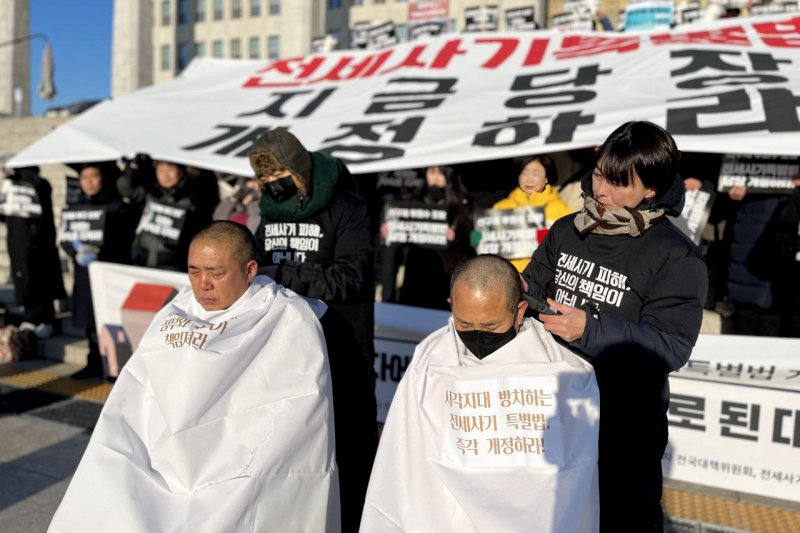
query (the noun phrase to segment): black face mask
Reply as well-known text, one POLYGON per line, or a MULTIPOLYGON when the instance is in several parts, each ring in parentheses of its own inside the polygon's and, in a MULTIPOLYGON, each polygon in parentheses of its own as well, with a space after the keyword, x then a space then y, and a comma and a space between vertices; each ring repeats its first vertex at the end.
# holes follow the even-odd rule
POLYGON ((433 202, 437 203, 443 201, 445 198, 445 189, 442 187, 429 186, 427 190, 427 197, 433 202))
POLYGON ((291 175, 288 175, 275 180, 264 183, 264 192, 278 202, 283 202, 296 195, 298 190, 291 175))
POLYGON ((486 331, 474 330, 456 331, 460 339, 471 353, 481 360, 514 339, 517 333, 513 324, 508 331, 500 333, 486 331))

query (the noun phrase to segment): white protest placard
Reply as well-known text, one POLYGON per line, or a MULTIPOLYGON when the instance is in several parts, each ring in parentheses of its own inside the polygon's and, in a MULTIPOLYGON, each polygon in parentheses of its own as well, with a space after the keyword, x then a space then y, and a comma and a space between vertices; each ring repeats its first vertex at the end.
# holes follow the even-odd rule
POLYGON ((748 154, 727 154, 723 157, 718 182, 718 191, 724 192, 729 190, 733 187, 747 187, 747 193, 788 194, 794 190, 795 186, 792 180, 793 176, 800 174, 800 157, 792 156, 775 156, 748 154))
POLYGON ((529 376, 477 380, 453 379, 444 381, 444 439, 442 457, 451 464, 463 467, 531 467, 564 466, 562 436, 555 398, 558 391, 556 378, 552 376, 529 376))
POLYGON ((525 259, 530 257, 547 232, 544 207, 520 207, 512 209, 494 209, 484 210, 474 216, 474 229, 480 233, 481 238, 476 250, 478 254, 496 254, 508 259, 525 259))
POLYGON ((145 233, 161 238, 166 242, 170 244, 177 244, 186 219, 187 209, 169 205, 148 199, 136 230, 136 234, 145 233))
POLYGON ((683 210, 679 216, 672 218, 673 223, 696 244, 700 244, 704 230, 709 218, 716 193, 709 188, 703 187, 704 188, 693 190, 687 190, 685 193, 685 201, 683 210))
POLYGON ((102 207, 90 207, 88 206, 84 208, 76 207, 65 208, 61 213, 61 224, 57 240, 62 247, 68 248, 72 248, 72 242, 77 240, 84 244, 99 246, 103 244, 104 240, 105 222, 105 209, 102 207))
POLYGON ((385 238, 385 245, 410 244, 422 247, 436 249, 446 249, 448 245, 447 235, 449 226, 447 220, 447 210, 443 208, 427 205, 421 202, 393 202, 386 205, 384 209, 384 222, 388 228, 388 232, 385 238))
POLYGON ((14 216, 22 218, 39 218, 42 214, 42 209, 37 192, 34 187, 25 183, 20 183, 5 179, 0 186, 0 215, 10 216, 14 216))

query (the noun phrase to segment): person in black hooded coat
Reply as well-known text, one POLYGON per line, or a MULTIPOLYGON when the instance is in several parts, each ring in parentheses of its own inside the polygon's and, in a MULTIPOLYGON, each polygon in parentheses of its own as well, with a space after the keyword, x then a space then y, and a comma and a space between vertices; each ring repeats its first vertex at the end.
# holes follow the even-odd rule
POLYGON ((122 201, 117 192, 115 181, 120 173, 114 162, 87 163, 80 166, 79 176, 80 192, 77 202, 71 209, 96 211, 100 209, 104 212, 102 242, 94 244, 78 241, 61 243, 65 250, 73 258, 74 276, 74 286, 72 294, 72 316, 73 326, 85 331, 89 345, 89 352, 86 367, 72 377, 78 378, 89 377, 99 377, 103 375, 101 356, 99 351, 88 266, 94 260, 124 264, 131 263, 131 244, 133 240, 136 221, 136 213, 131 205, 122 201))
POLYGON ((321 321, 326 340, 332 379, 337 461, 339 472, 343 532, 357 532, 377 444, 377 410, 375 394, 374 351, 374 282, 371 222, 365 200, 357 194, 355 182, 342 162, 320 152, 308 152, 298 139, 284 129, 275 129, 266 133, 255 142, 250 152, 250 162, 256 176, 262 183, 261 210, 262 220, 256 235, 270 275, 279 283, 301 295, 321 300, 329 306, 321 321))
POLYGON ((700 251, 665 215, 677 216, 681 212, 685 190, 677 171, 680 154, 670 134, 650 122, 628 122, 614 131, 596 153, 594 173, 583 178, 584 206, 581 212, 563 217, 553 225, 523 274, 530 296, 553 307, 560 315, 540 313, 538 317, 555 338, 593 364, 600 392, 599 478, 601 532, 663 530, 661 461, 667 444, 668 374, 687 363, 699 333, 707 287, 707 270, 700 251))
POLYGON ((16 303, 24 307, 23 320, 31 323, 52 325, 55 319, 54 300, 66 298, 60 261, 56 244, 56 235, 52 205, 52 189, 50 183, 39 175, 39 167, 17 168, 13 173, 7 176, 1 193, 4 197, 0 204, 7 205, 6 200, 13 195, 19 198, 26 198, 25 204, 28 208, 22 211, 6 210, 0 216, 7 226, 7 248, 10 259, 12 280, 14 285, 16 303))
POLYGON ((432 166, 425 169, 426 180, 416 193, 416 200, 429 206, 446 209, 448 226, 447 239, 447 250, 437 250, 406 244, 405 277, 399 293, 398 303, 405 305, 445 310, 450 308, 448 302, 451 276, 457 266, 476 254, 470 243, 470 235, 472 228, 472 202, 454 166, 432 166))
POLYGON ((132 245, 132 259, 134 264, 154 268, 185 271, 189 245, 193 236, 212 221, 213 212, 219 200, 219 195, 215 179, 207 173, 191 174, 186 166, 168 161, 156 161, 154 165, 155 174, 147 157, 138 156, 131 166, 136 165, 136 170, 126 171, 118 182, 118 191, 143 213, 132 245), (170 219, 176 234, 163 232, 164 228, 153 221, 170 219), (151 209, 166 209, 168 214, 155 212, 151 209))

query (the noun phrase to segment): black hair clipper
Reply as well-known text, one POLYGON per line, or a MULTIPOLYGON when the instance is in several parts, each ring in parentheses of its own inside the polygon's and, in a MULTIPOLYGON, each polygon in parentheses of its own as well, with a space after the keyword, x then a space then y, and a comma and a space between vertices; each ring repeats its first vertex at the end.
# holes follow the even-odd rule
POLYGON ((528 303, 528 307, 534 311, 538 312, 539 314, 554 315, 561 315, 561 313, 549 306, 541 300, 537 299, 526 293, 523 293, 524 300, 528 303))

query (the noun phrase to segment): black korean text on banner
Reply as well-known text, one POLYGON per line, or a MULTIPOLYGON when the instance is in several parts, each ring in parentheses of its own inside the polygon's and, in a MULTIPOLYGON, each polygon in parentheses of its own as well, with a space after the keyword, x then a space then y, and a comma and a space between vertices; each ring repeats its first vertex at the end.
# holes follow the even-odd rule
POLYGON ((595 99, 597 94, 593 87, 601 76, 610 76, 613 72, 609 69, 602 69, 598 63, 574 68, 525 74, 515 77, 511 87, 511 97, 504 104, 510 113, 523 113, 528 110, 536 111, 536 115, 515 114, 498 121, 484 122, 482 130, 474 138, 473 145, 483 147, 495 147, 521 145, 540 136, 543 128, 539 123, 550 122, 550 133, 545 139, 545 144, 567 142, 572 140, 579 126, 592 124, 595 119, 594 115, 583 115, 582 110, 587 103, 595 99), (556 114, 548 108, 559 107, 556 114))
POLYGON ((28 184, 15 182, 6 178, 0 187, 0 215, 20 217, 21 218, 38 218, 42 216, 42 207, 37 193, 34 187, 28 184))
POLYGON ((265 231, 264 250, 268 264, 277 265, 285 261, 304 263, 320 251, 321 242, 325 236, 319 224, 308 222, 267 222, 264 227, 265 231))
POLYGON ((750 384, 745 395, 738 387, 706 380, 701 382, 670 377, 671 392, 668 414, 671 440, 677 444, 668 446, 661 464, 671 478, 691 482, 703 479, 706 484, 733 490, 745 483, 753 493, 796 501, 800 501, 800 470, 797 465, 800 451, 800 410, 796 409, 798 392, 781 389, 766 389, 750 384))
MULTIPOLYGON (((783 35, 761 37, 770 45, 778 48, 775 52, 761 52, 691 48, 670 51, 671 76, 675 87, 681 95, 668 100, 666 129, 673 135, 708 136, 751 133, 756 134, 800 132, 800 120, 796 111, 800 101, 800 96, 794 92, 787 77, 796 67, 792 60, 781 57, 780 47, 791 46, 783 35)), ((747 46, 750 42, 733 28, 711 36, 710 31, 693 37, 699 42, 747 46)), ((652 36, 654 44, 670 44, 673 38, 668 34, 652 36)), ((769 29, 761 27, 766 34, 769 29)))
POLYGON ((227 123, 214 126, 218 131, 199 141, 182 147, 182 149, 192 152, 197 151, 209 151, 217 155, 246 158, 255 140, 268 131, 281 127, 287 127, 292 120, 310 117, 335 92, 336 88, 309 89, 291 89, 271 91, 265 95, 264 105, 243 111, 235 118, 244 119, 258 117, 267 120, 279 120, 287 122, 273 127, 244 125, 227 123))
POLYGON ((447 212, 445 208, 434 207, 420 202, 398 202, 385 204, 383 218, 388 231, 385 238, 385 246, 407 244, 412 244, 420 247, 444 250, 448 245, 448 231, 447 212))
POLYGON ((789 194, 796 188, 791 178, 800 172, 800 158, 793 156, 768 156, 737 154, 726 154, 723 159, 718 180, 718 190, 722 192, 727 191, 734 187, 747 187, 747 193, 778 193, 789 194))
POLYGON ((148 200, 136 231, 137 234, 149 234, 161 240, 170 245, 177 245, 186 219, 187 209, 169 205, 158 202, 152 200, 148 200))
POLYGON ((680 215, 672 219, 673 223, 686 235, 695 243, 699 245, 702 239, 704 229, 708 221, 713 203, 716 194, 710 184, 706 184, 703 188, 695 190, 687 190, 685 194, 685 200, 684 207, 680 215))
POLYGON ((507 259, 529 259, 547 232, 543 207, 520 207, 506 210, 490 209, 481 211, 474 218, 474 227, 480 236, 480 241, 477 246, 476 250, 478 254, 490 254, 499 255, 507 259))
POLYGON ((538 25, 535 21, 534 16, 535 11, 533 6, 525 7, 512 9, 508 9, 505 11, 506 23, 506 31, 530 31, 538 29, 538 25))
POLYGON ((61 211, 61 224, 57 239, 60 246, 68 253, 76 251, 73 243, 77 241, 84 245, 101 246, 104 241, 105 219, 105 209, 101 207, 80 207, 76 206, 61 211))
POLYGON ((376 337, 374 342, 375 348, 374 368, 376 375, 376 382, 375 391, 378 411, 377 418, 379 422, 384 422, 398 385, 410 363, 417 343, 394 339, 376 337))
POLYGON ((375 117, 375 119, 361 122, 345 122, 339 125, 341 132, 323 140, 327 144, 321 150, 341 160, 346 164, 401 158, 405 153, 406 148, 413 142, 425 119, 425 112, 440 107, 448 96, 454 94, 457 78, 439 78, 399 77, 389 79, 386 83, 387 90, 375 93, 365 111, 366 117, 375 117))

